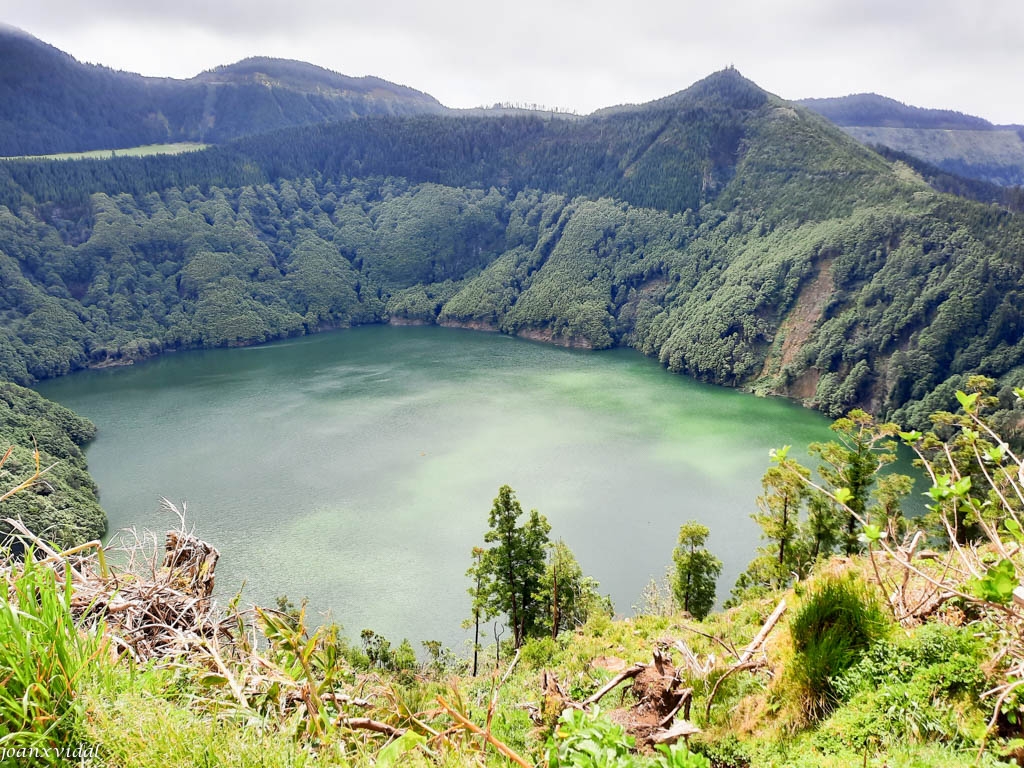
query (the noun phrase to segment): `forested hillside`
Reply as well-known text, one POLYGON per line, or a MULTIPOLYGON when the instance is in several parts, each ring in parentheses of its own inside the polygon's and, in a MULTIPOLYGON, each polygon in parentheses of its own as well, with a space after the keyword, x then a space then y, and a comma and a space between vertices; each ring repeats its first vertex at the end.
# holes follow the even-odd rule
POLYGON ((245 344, 352 324, 393 320, 467 325, 585 347, 632 346, 677 370, 713 382, 790 395, 835 416, 856 405, 912 425, 948 402, 969 373, 979 372, 1008 381, 1021 373, 1024 219, 1003 209, 936 194, 911 167, 866 150, 819 117, 771 96, 728 69, 660 102, 575 121, 507 118, 374 118, 263 135, 191 155, 73 162, 12 162, 0 165, 0 266, 3 277, 0 377, 23 383, 89 366, 126 362, 174 348, 245 344))
POLYGON ((82 63, 20 30, 0 24, 0 156, 35 155, 186 141, 217 142, 279 128, 372 115, 439 113, 445 108, 429 95, 373 77, 353 78, 300 62, 256 57, 206 72, 188 80, 147 77, 82 63))
POLYGON ((1000 126, 980 118, 953 111, 915 107, 875 94, 856 94, 842 97, 800 100, 800 104, 826 117, 856 139, 868 145, 881 145, 900 152, 904 152, 939 167, 945 172, 1004 186, 1024 184, 1024 126, 1016 125, 1000 126))
MULTIPOLYGON (((8 383, 0 383, 0 458, 0 493, 5 495, 20 484, 27 483, 24 490, 4 500, 0 517, 19 519, 30 529, 60 547, 67 547, 97 538, 106 532, 106 517, 98 502, 96 486, 88 472, 82 447, 95 435, 96 427, 88 420, 30 390, 8 383), (30 482, 37 471, 34 449, 38 449, 41 474, 35 481, 30 482)), ((0 522, 0 539, 5 539, 10 530, 8 525, 0 522)))

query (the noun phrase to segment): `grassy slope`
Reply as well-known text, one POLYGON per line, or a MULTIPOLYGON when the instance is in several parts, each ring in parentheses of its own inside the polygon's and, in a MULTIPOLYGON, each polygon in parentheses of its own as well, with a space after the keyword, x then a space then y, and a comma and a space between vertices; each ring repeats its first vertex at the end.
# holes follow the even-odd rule
POLYGON ((46 155, 29 155, 16 157, 0 158, 4 160, 70 160, 93 159, 106 159, 112 157, 142 157, 163 154, 177 154, 204 149, 211 145, 194 142, 180 142, 168 144, 152 144, 129 148, 101 149, 71 153, 61 153, 46 155))
MULTIPOLYGON (((987 647, 976 628, 933 624, 907 633, 893 628, 856 669, 845 698, 829 717, 809 727, 799 717, 800 693, 791 681, 795 662, 788 624, 793 608, 772 633, 767 649, 767 666, 758 672, 733 674, 718 689, 709 720, 704 715, 709 694, 723 667, 706 679, 685 679, 695 690, 691 717, 705 730, 691 744, 722 768, 765 766, 797 768, 838 768, 855 764, 896 768, 977 765, 975 740, 987 713, 977 699, 985 675, 970 672, 982 663, 987 647), (882 682, 871 682, 880 664, 884 669, 882 682)), ((358 732, 327 737, 317 754, 310 754, 270 721, 258 728, 231 714, 229 702, 222 702, 219 722, 187 667, 176 671, 152 670, 130 677, 119 671, 85 693, 88 717, 82 734, 114 765, 130 768, 170 765, 252 766, 273 765, 372 765, 383 740, 358 732)), ((533 726, 521 704, 543 705, 538 681, 542 669, 553 673, 574 699, 583 699, 613 676, 593 660, 649 661, 652 648, 659 643, 683 640, 702 660, 709 654, 723 657, 723 645, 742 649, 756 633, 780 595, 714 614, 699 624, 682 615, 643 616, 622 620, 594 619, 576 633, 526 644, 518 667, 502 687, 493 723, 494 735, 532 762, 541 761, 548 729, 533 726)), ((386 673, 363 679, 361 690, 387 694, 369 714, 387 720, 388 701, 402 702, 413 711, 434 708, 434 694, 463 701, 470 716, 482 724, 493 689, 490 676, 434 678, 428 673, 402 681, 386 673)), ((452 749, 436 749, 436 762, 408 754, 401 765, 507 765, 493 750, 482 757, 476 744, 456 742, 452 749)), ((602 701, 605 710, 631 703, 626 683, 602 701)), ((799 595, 785 594, 790 606, 800 606, 799 595)), ((980 765, 997 764, 989 753, 980 765)))

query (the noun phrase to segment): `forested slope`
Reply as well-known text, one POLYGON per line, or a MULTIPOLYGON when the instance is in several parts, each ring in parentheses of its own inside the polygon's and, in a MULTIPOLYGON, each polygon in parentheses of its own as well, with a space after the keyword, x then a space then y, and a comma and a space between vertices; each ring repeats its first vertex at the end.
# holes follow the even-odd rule
POLYGON ((445 107, 427 94, 373 77, 353 78, 300 62, 256 57, 205 72, 187 80, 148 77, 83 63, 22 31, 0 24, 0 156, 32 155, 128 147, 147 144, 186 141, 220 142, 277 128, 372 115, 441 113, 445 107))
POLYGON ((339 326, 396 319, 489 328, 575 346, 630 345, 678 370, 708 381, 796 396, 834 416, 857 404, 911 425, 948 400, 969 372, 1011 379, 1021 373, 1024 219, 1001 208, 937 194, 910 168, 869 151, 817 116, 771 96, 728 69, 664 100, 575 121, 508 118, 372 118, 255 137, 193 155, 54 163, 12 162, 0 166, 0 270, 5 287, 0 303, 0 378, 24 382, 89 366, 139 359, 169 348, 246 344, 339 326))
POLYGON ((949 110, 931 109, 910 106, 876 94, 856 94, 842 97, 800 100, 800 104, 826 117, 856 139, 868 145, 881 145, 910 155, 939 167, 945 172, 1004 186, 1024 184, 1024 127, 1017 125, 995 125, 984 119, 949 110))
MULTIPOLYGON (((88 472, 82 448, 95 434, 95 426, 89 421, 25 388, 8 383, 0 383, 0 456, 12 449, 0 466, 0 494, 4 494, 35 475, 36 465, 33 450, 38 447, 40 468, 44 473, 23 490, 4 501, 0 517, 19 519, 32 531, 60 547, 69 547, 101 536, 106 531, 106 517, 98 502, 96 486, 88 472)), ((6 524, 0 522, 0 539, 11 530, 6 524)))

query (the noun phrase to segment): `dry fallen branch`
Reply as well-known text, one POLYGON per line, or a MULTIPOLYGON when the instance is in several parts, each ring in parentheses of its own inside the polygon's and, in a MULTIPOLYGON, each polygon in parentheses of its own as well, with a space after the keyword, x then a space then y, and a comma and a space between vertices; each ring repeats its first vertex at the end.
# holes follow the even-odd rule
POLYGON ((392 738, 396 738, 401 736, 406 733, 406 729, 395 727, 383 722, 364 717, 356 718, 351 718, 341 714, 335 721, 335 725, 355 729, 361 729, 368 730, 386 735, 392 738))
POLYGON ((708 697, 705 712, 705 722, 710 719, 711 708, 720 685, 722 682, 733 674, 740 671, 756 669, 762 666, 761 662, 753 661, 748 661, 741 664, 736 664, 731 667, 722 675, 716 681, 708 697))
POLYGON ((443 709, 460 725, 473 733, 483 736, 487 742, 494 746, 496 750, 507 758, 523 768, 533 768, 533 766, 489 732, 485 731, 471 721, 448 704, 443 697, 437 695, 437 700, 443 709))
POLYGON ((520 658, 520 649, 517 649, 515 655, 501 679, 494 687, 487 713, 486 720, 485 729, 488 734, 490 733, 492 719, 498 700, 500 691, 513 672, 520 658))
MULTIPOLYGON (((57 461, 44 469, 40 469, 40 453, 37 444, 33 452, 35 467, 35 473, 28 478, 7 491, 0 495, 0 503, 10 498, 31 486, 38 481, 40 477, 53 469, 57 465, 57 461)), ((9 447, 0 461, 1 468, 13 451, 14 447, 9 447)))
POLYGON ((768 636, 778 623, 787 608, 786 600, 782 599, 770 615, 735 663, 724 672, 716 681, 708 697, 705 710, 705 721, 709 720, 712 706, 721 683, 730 676, 740 671, 757 669, 763 666, 762 662, 754 659, 755 655, 763 646, 768 636))
POLYGON ((713 654, 708 655, 704 662, 700 661, 696 653, 681 639, 678 639, 667 646, 679 652, 682 656, 684 665, 694 677, 703 678, 714 668, 717 660, 713 654))
POLYGON ((621 672, 617 675, 594 694, 581 703, 581 707, 588 707, 600 701, 604 696, 615 688, 621 683, 628 679, 634 678, 642 672, 649 665, 642 663, 636 663, 631 667, 621 672))
MULTIPOLYGON (((185 651, 204 654, 221 670, 223 663, 206 645, 222 637, 230 639, 228 629, 230 618, 222 616, 212 598, 215 569, 219 554, 217 550, 184 530, 184 525, 167 533, 161 568, 155 555, 140 556, 138 552, 150 542, 136 536, 134 544, 128 546, 128 567, 117 573, 108 566, 105 549, 100 542, 94 541, 63 551, 58 551, 30 531, 18 520, 6 518, 4 522, 18 538, 44 556, 38 564, 52 569, 60 579, 70 575, 74 588, 69 602, 75 618, 88 624, 104 620, 107 634, 118 648, 140 661, 152 658, 173 656, 185 651)), ((231 686, 235 697, 241 701, 245 698, 238 686, 231 686)), ((0 562, 0 570, 11 570, 15 562, 0 562)), ((180 516, 178 509, 170 505, 170 509, 180 516)))
POLYGON ((786 602, 783 598, 765 622, 761 629, 744 651, 739 658, 735 666, 739 667, 749 662, 765 641, 769 633, 770 633, 786 610, 786 602))
POLYGON ((585 710, 596 704, 625 681, 632 680, 632 693, 635 700, 629 707, 621 707, 606 711, 610 718, 624 727, 639 743, 649 747, 661 743, 671 743, 698 730, 693 724, 688 722, 693 696, 693 687, 682 688, 681 672, 661 649, 656 647, 653 651, 651 663, 636 663, 622 670, 593 694, 581 702, 572 702, 550 672, 542 674, 543 704, 539 713, 542 723, 550 701, 554 701, 559 711, 568 708, 585 710), (682 710, 683 716, 681 722, 676 719, 682 710))
POLYGON ((654 734, 649 738, 653 744, 674 744, 681 738, 688 740, 690 736, 701 732, 700 728, 684 719, 678 722, 669 729, 654 734))
POLYGON ((674 720, 680 709, 685 708, 683 717, 684 721, 689 719, 689 715, 690 705, 692 701, 693 688, 687 688, 680 692, 680 697, 678 702, 658 724, 659 728, 666 728, 674 720))
POLYGON ((321 693, 321 699, 325 702, 329 701, 340 706, 350 706, 362 709, 367 709, 374 706, 372 702, 367 699, 354 697, 341 693, 328 693, 321 693))

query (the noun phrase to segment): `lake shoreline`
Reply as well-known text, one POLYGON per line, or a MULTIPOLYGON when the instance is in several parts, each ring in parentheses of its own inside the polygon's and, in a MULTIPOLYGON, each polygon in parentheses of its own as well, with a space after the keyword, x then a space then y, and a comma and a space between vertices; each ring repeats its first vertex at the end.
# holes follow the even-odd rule
MULTIPOLYGON (((245 342, 240 341, 225 345, 188 345, 164 347, 156 351, 124 357, 108 357, 60 375, 36 380, 26 385, 34 389, 42 382, 57 380, 84 370, 99 370, 133 365, 179 352, 223 350, 268 345, 288 340, 316 336, 361 328, 386 326, 397 327, 434 327, 498 335, 513 338, 519 338, 536 343, 575 350, 599 352, 616 349, 630 349, 648 359, 656 359, 628 344, 617 342, 610 347, 596 349, 585 339, 560 336, 545 328, 523 328, 513 334, 503 330, 493 323, 481 320, 469 320, 408 318, 393 315, 379 321, 353 324, 328 324, 307 329, 302 333, 285 334, 271 339, 245 342)), ((818 411, 812 403, 811 397, 785 393, 747 382, 737 385, 700 379, 685 372, 672 370, 659 360, 662 369, 668 373, 704 383, 761 397, 768 397, 788 401, 812 411, 818 411)))

